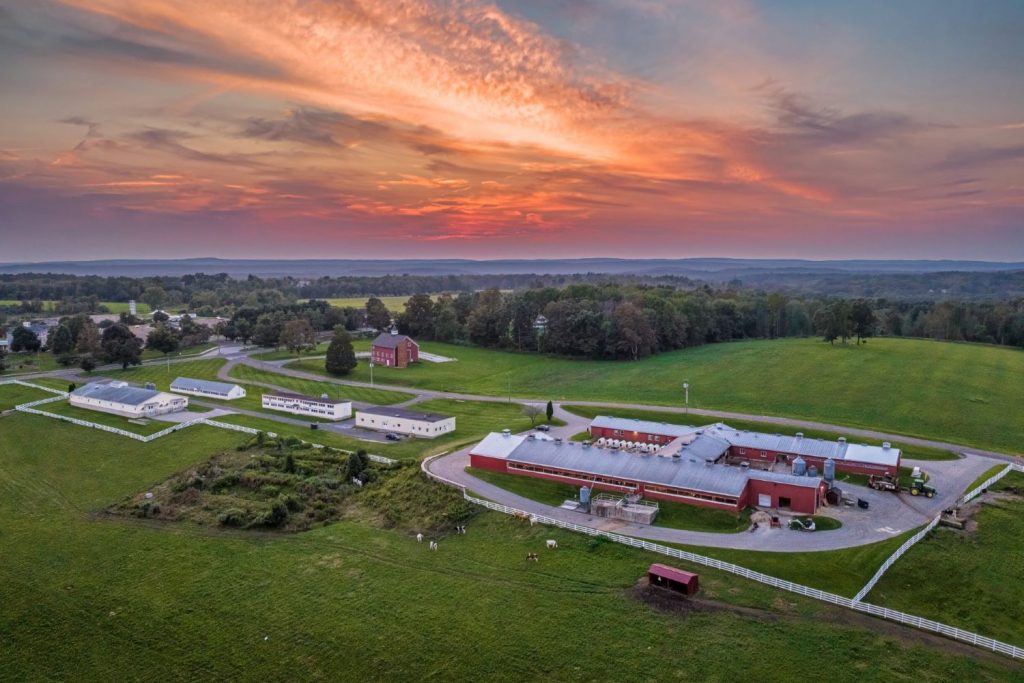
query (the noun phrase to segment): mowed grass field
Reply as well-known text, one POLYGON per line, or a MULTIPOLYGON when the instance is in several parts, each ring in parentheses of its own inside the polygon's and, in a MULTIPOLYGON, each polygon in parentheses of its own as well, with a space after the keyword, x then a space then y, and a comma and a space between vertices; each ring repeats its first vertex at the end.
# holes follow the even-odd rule
MULTIPOLYGON (((424 342, 423 350, 457 358, 457 362, 438 364, 424 362, 406 369, 375 368, 375 380, 380 383, 494 395, 507 394, 538 399, 613 401, 683 406, 682 381, 690 381, 690 407, 807 419, 848 426, 882 430, 1015 453, 1024 439, 1024 351, 990 346, 889 338, 870 340, 866 345, 833 346, 816 339, 761 340, 709 345, 660 355, 636 362, 581 361, 424 342)), ((352 379, 368 380, 368 367, 361 362, 352 379)), ((301 363, 303 369, 324 371, 322 360, 301 363)))
POLYGON ((57 395, 42 390, 15 384, 0 384, 0 411, 8 410, 13 408, 17 405, 51 397, 55 397, 57 395))
POLYGON ((1011 473, 993 487, 993 492, 1013 487, 1018 495, 994 499, 987 495, 975 516, 977 530, 966 532, 939 527, 905 554, 884 576, 866 599, 874 604, 906 611, 1024 647, 1024 558, 1020 540, 1024 534, 1024 474, 1011 473))
MULTIPOLYGON (((356 296, 354 297, 345 297, 322 299, 331 305, 338 307, 363 308, 370 296, 356 296)), ((378 297, 391 312, 398 313, 404 312, 404 305, 412 295, 386 295, 378 297)), ((431 295, 433 299, 438 295, 431 295)))
POLYGON ((0 679, 7 680, 452 680, 798 680, 821 676, 821 656, 793 656, 793 644, 827 656, 830 680, 1001 681, 1020 674, 1016 664, 983 653, 887 628, 879 622, 709 570, 701 570, 703 609, 683 612, 663 611, 630 597, 634 583, 658 556, 562 531, 530 527, 491 512, 470 520, 468 535, 441 537, 438 553, 411 539, 412 530, 385 530, 355 519, 297 535, 222 532, 198 526, 153 524, 97 515, 98 511, 238 442, 241 435, 207 428, 186 430, 154 444, 142 444, 28 415, 5 416, 0 431, 0 512, 4 520, 0 574, 0 632, 3 638, 0 679), (525 552, 540 550, 541 563, 525 563, 525 552), (559 550, 545 552, 545 538, 557 538, 559 550), (594 629, 613 624, 605 639, 594 629))

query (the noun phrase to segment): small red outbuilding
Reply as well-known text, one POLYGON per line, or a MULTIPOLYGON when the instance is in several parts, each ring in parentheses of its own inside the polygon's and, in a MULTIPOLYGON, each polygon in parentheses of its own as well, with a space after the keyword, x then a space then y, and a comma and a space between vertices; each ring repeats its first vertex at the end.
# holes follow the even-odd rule
POLYGON ((649 569, 648 576, 650 585, 657 585, 689 596, 697 593, 699 580, 698 575, 659 563, 653 563, 649 569))

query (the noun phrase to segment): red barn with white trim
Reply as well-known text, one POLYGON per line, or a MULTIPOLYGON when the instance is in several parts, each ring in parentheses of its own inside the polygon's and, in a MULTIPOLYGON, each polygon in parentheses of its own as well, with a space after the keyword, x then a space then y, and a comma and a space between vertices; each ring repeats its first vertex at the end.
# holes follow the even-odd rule
POLYGON ((389 333, 382 333, 371 343, 371 359, 374 364, 388 367, 405 368, 409 363, 418 362, 419 358, 419 345, 408 336, 399 334, 394 329, 389 333))

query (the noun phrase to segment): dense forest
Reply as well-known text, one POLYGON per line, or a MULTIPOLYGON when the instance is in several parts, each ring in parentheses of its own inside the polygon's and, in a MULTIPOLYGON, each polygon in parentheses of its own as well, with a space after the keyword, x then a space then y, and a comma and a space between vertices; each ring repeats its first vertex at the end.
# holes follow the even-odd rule
POLYGON ((326 278, 310 281, 199 275, 142 279, 31 275, 0 276, 0 299, 9 300, 0 313, 19 318, 51 310, 60 315, 100 311, 102 301, 124 301, 132 297, 156 308, 224 318, 215 333, 268 346, 282 345, 281 334, 289 320, 304 319, 318 332, 340 325, 350 330, 398 328, 416 338, 580 357, 634 359, 669 350, 731 340, 819 335, 827 341, 844 343, 877 335, 919 337, 1024 347, 1024 298, 1002 301, 915 301, 879 298, 843 298, 814 294, 796 294, 752 288, 736 283, 715 287, 680 278, 639 278, 627 276, 429 276, 326 278), (332 307, 322 298, 367 295, 412 295, 400 310, 389 310, 374 296, 366 307, 332 307), (497 279, 499 285, 481 289, 469 287, 483 279, 497 279), (43 300, 55 302, 53 309, 44 308, 43 300))

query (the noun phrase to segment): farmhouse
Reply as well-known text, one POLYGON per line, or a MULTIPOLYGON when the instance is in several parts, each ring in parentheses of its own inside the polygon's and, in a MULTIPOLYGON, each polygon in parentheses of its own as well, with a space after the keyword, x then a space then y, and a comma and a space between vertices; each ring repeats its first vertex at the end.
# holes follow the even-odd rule
POLYGON ((699 434, 671 455, 636 453, 560 440, 544 440, 504 432, 491 434, 470 451, 471 466, 483 469, 551 480, 625 494, 635 494, 652 499, 678 502, 738 513, 748 506, 787 510, 804 514, 815 514, 826 490, 821 478, 728 465, 719 461, 728 444, 713 436, 699 434))
POLYGON ((182 377, 178 377, 172 382, 170 387, 172 391, 186 394, 223 400, 235 400, 246 396, 246 390, 239 385, 235 384, 182 377))
POLYGON ((87 409, 133 418, 148 417, 185 410, 188 405, 188 398, 151 389, 132 387, 123 381, 90 383, 72 392, 69 399, 71 405, 87 409))
POLYGON ((330 420, 343 420, 352 416, 352 403, 348 401, 331 399, 325 394, 318 398, 297 394, 282 392, 262 393, 262 407, 273 410, 330 420))
POLYGON ((356 415, 356 426, 373 430, 391 432, 424 438, 434 438, 455 431, 456 425, 455 417, 431 413, 413 411, 397 408, 382 407, 378 408, 360 409, 356 415))
POLYGON ((405 368, 410 362, 419 362, 419 345, 408 336, 399 334, 394 329, 389 333, 382 333, 372 342, 371 353, 371 359, 374 364, 388 367, 405 368))
POLYGON ((699 435, 713 436, 725 444, 725 450, 718 455, 762 466, 794 466, 800 461, 806 466, 823 471, 830 460, 837 471, 859 474, 886 474, 897 477, 901 458, 901 451, 885 442, 880 446, 852 444, 842 437, 834 441, 804 437, 802 433, 790 436, 735 429, 722 423, 700 427, 695 427, 598 415, 591 423, 590 432, 593 439, 620 440, 629 442, 658 445, 662 448, 678 448, 699 435))

